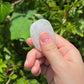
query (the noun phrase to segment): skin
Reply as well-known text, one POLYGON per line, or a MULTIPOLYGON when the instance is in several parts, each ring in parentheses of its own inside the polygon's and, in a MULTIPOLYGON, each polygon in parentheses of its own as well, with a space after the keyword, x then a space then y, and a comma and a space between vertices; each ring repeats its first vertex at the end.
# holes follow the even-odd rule
MULTIPOLYGON (((75 45, 73 45, 62 37, 56 34, 55 35, 56 40, 54 43, 53 41, 51 37, 50 37, 48 33, 44 32, 40 34, 39 41, 42 51, 40 51, 35 48, 28 52, 24 66, 26 68, 31 68, 31 73, 35 75, 36 76, 37 76, 42 72, 45 76, 48 82, 48 84, 84 84, 84 67, 83 62, 81 56, 79 52, 74 46, 75 45)), ((28 38, 30 39, 26 39, 28 40, 26 41, 28 45, 34 46, 31 38, 28 38)))

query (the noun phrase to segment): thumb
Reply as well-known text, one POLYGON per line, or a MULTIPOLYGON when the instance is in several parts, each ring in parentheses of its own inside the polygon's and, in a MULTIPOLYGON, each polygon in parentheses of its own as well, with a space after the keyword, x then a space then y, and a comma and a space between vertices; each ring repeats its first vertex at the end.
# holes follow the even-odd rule
POLYGON ((57 48, 56 44, 55 43, 48 33, 44 32, 40 34, 39 40, 42 51, 42 52, 45 56, 49 62, 52 68, 56 69, 56 67, 60 66, 58 65, 63 65, 64 64, 63 61, 64 63, 64 58, 63 57, 57 48))

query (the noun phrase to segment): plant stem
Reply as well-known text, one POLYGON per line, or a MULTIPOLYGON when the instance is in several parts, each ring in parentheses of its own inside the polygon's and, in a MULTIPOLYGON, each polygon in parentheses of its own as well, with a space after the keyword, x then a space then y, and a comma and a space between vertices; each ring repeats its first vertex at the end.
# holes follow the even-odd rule
POLYGON ((11 6, 15 6, 15 5, 20 3, 20 2, 24 0, 17 0, 19 1, 15 1, 15 2, 11 4, 11 6))
MULTIPOLYGON (((9 76, 8 82, 7 80, 6 84, 9 84, 11 80, 9 76)), ((14 69, 10 74, 10 76, 14 74, 14 69)))

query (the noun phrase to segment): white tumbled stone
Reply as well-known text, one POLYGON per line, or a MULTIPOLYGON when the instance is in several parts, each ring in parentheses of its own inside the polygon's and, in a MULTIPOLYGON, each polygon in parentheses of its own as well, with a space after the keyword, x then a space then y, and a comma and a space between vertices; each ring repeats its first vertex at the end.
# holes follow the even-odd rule
POLYGON ((38 20, 31 25, 30 30, 30 34, 34 45, 37 49, 41 51, 40 44, 39 43, 39 39, 40 33, 45 32, 46 32, 52 37, 53 41, 55 41, 55 37, 53 29, 49 21, 44 19, 39 19, 41 20, 38 20))

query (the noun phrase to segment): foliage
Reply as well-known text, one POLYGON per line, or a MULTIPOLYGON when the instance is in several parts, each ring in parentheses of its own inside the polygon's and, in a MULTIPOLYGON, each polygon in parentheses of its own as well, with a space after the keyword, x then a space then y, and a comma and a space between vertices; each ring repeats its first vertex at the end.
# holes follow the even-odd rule
POLYGON ((54 31, 68 40, 76 46, 79 50, 80 51, 83 58, 84 60, 84 0, 22 0, 21 2, 17 3, 16 4, 17 0, 0 0, 0 84, 47 84, 47 83, 44 76, 42 74, 38 77, 33 76, 30 71, 30 69, 26 70, 25 68, 24 70, 24 63, 26 56, 27 52, 32 49, 32 47, 27 45, 25 41, 26 41, 26 39, 30 37, 29 30, 31 24, 35 21, 39 19, 44 18, 50 21, 53 27, 54 31))
POLYGON ((0 23, 4 21, 4 20, 10 12, 11 7, 9 3, 7 2, 2 3, 1 1, 0 6, 0 23))

